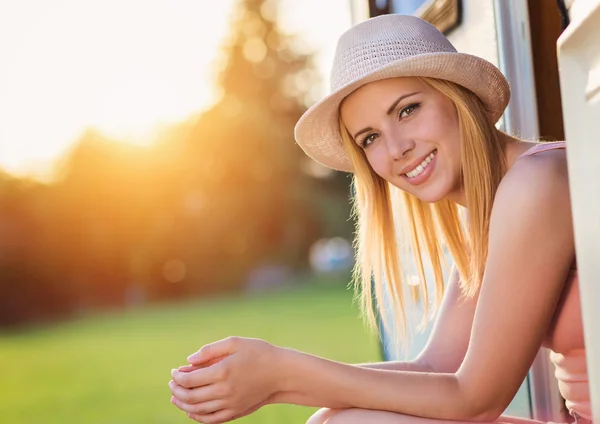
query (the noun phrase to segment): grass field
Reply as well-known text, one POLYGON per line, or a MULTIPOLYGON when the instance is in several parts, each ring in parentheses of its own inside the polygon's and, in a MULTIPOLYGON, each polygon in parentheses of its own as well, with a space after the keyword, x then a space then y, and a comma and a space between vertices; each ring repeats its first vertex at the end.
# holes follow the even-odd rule
MULTIPOLYGON (((262 338, 272 343, 295 348, 333 359, 353 363, 381 360, 376 338, 365 329, 352 302, 352 292, 337 288, 312 287, 268 296, 206 300, 156 306, 82 319, 46 328, 30 330, 16 334, 0 334, 0 422, 4 424, 50 423, 124 423, 177 423, 194 422, 169 403, 170 394, 167 384, 170 378, 170 369, 184 363, 186 356, 204 344, 232 335, 262 338)), ((303 423, 315 409, 288 405, 272 405, 236 422, 245 423, 303 423)))

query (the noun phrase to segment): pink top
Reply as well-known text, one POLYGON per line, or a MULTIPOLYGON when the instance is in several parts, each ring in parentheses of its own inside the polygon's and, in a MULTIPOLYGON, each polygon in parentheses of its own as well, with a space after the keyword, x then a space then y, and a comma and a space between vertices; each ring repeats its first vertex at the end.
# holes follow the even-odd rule
MULTIPOLYGON (((558 381, 560 393, 565 399, 566 406, 571 414, 576 418, 581 417, 591 421, 592 417, 583 331, 577 270, 571 269, 544 342, 543 346, 551 350, 550 359, 555 366, 555 375, 558 381)), ((529 156, 543 151, 566 148, 565 142, 555 142, 537 144, 519 157, 529 156)))

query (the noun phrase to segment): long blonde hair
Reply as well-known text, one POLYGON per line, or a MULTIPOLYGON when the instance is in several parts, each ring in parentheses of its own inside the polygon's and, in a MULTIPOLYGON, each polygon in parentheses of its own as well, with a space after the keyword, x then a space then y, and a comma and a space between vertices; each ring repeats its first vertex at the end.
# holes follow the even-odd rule
POLYGON ((461 174, 469 220, 462 219, 461 207, 446 199, 430 204, 398 189, 375 173, 369 164, 362 149, 354 142, 340 118, 340 131, 345 148, 354 166, 353 191, 353 215, 356 220, 355 248, 357 257, 353 277, 356 291, 360 298, 361 309, 369 324, 377 328, 377 308, 381 311, 380 318, 386 329, 391 325, 384 310, 391 303, 395 313, 395 326, 401 341, 406 341, 405 285, 411 260, 418 273, 418 288, 423 305, 423 324, 429 316, 429 296, 425 272, 426 262, 432 267, 435 284, 435 310, 439 306, 444 292, 444 252, 449 251, 458 271, 464 296, 473 297, 480 287, 487 254, 488 227, 495 193, 506 169, 502 142, 480 99, 467 89, 447 81, 428 78, 419 79, 451 100, 456 109, 461 140, 461 174))

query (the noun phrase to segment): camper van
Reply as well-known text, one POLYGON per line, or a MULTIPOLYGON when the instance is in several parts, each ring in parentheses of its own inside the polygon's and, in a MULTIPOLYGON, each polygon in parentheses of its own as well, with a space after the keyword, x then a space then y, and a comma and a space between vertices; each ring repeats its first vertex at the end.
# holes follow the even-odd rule
MULTIPOLYGON (((600 0, 379 0, 351 1, 354 22, 386 13, 414 14, 432 23, 446 35, 459 51, 483 57, 500 68, 510 82, 513 95, 507 110, 498 124, 502 129, 528 139, 567 140, 567 150, 585 337, 594 420, 600 419, 600 295, 600 0)), ((528 375, 505 414, 531 418, 542 421, 569 422, 546 349, 541 349, 528 375)), ((382 353, 387 360, 405 358, 394 346, 394 332, 392 328, 382 334, 382 353)), ((414 357, 426 342, 428 335, 426 331, 413 337, 407 356, 414 357)), ((416 316, 421 312, 412 308, 408 315, 416 316)))

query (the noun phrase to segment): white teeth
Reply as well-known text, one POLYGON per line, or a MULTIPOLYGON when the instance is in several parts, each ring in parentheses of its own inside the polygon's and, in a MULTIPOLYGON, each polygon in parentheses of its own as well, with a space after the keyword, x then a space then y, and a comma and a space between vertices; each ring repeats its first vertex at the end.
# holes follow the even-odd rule
POLYGON ((429 156, 425 157, 427 158, 420 163, 416 168, 409 172, 405 174, 408 178, 413 178, 421 174, 426 167, 427 167, 434 157, 436 152, 432 152, 429 156))

